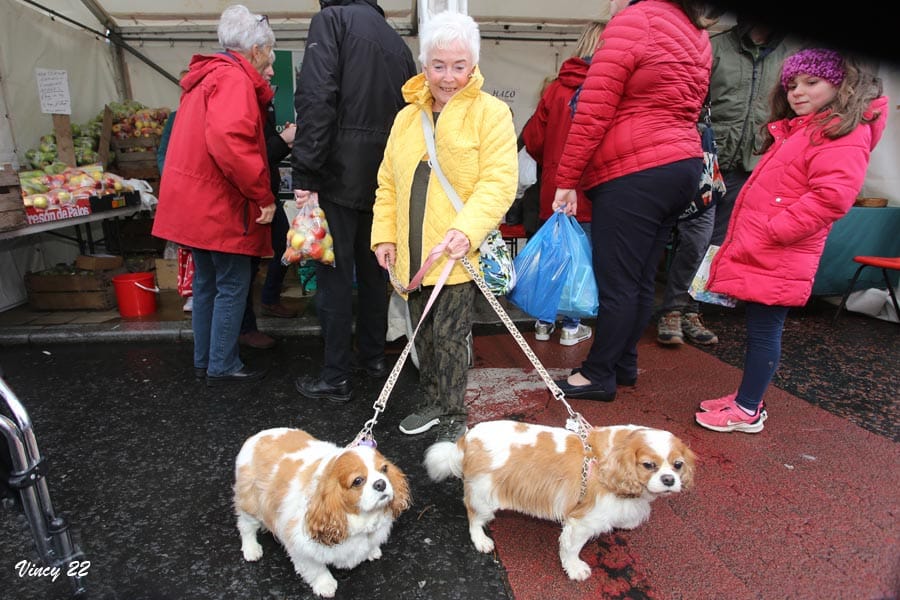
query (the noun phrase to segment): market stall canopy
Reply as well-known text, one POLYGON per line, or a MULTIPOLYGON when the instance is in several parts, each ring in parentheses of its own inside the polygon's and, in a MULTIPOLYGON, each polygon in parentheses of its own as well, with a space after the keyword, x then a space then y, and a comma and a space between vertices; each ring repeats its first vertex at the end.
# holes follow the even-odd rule
MULTIPOLYGON (((201 40, 215 42, 217 21, 227 2, 194 2, 182 0, 60 0, 45 3, 25 1, 36 8, 42 6, 76 22, 93 27, 100 31, 108 29, 118 34, 125 41, 137 43, 155 40, 195 42, 201 40)), ((608 15, 608 1, 555 0, 550 11, 546 0, 487 0, 468 3, 468 13, 478 21, 485 37, 511 37, 542 38, 577 33, 586 21, 608 15)), ((254 12, 267 15, 279 41, 304 39, 310 19, 320 10, 318 0, 245 0, 245 4, 254 12)), ((414 35, 419 14, 416 0, 380 0, 379 4, 392 24, 401 34, 414 35)), ((437 7, 442 2, 431 2, 437 7)))

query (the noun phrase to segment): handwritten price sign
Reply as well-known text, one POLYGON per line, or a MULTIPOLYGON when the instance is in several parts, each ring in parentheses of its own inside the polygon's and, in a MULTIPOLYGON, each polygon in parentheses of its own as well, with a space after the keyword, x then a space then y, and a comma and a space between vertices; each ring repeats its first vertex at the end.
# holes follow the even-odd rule
POLYGON ((71 100, 68 82, 67 71, 63 70, 39 69, 35 70, 41 107, 41 111, 46 114, 62 114, 71 115, 71 100))

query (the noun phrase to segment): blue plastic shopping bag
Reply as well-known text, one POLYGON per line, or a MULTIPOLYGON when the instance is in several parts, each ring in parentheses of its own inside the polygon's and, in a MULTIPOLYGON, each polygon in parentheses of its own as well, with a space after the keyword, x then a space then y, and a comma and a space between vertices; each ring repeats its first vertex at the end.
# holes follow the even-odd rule
POLYGON ((555 322, 560 300, 567 277, 570 260, 569 252, 564 245, 562 229, 566 218, 562 213, 554 213, 534 235, 516 257, 514 263, 517 279, 516 285, 507 296, 508 300, 528 314, 543 321, 555 322))
POLYGON ((566 316, 574 318, 587 318, 596 317, 599 304, 598 292, 592 262, 592 253, 590 241, 582 228, 573 216, 568 216, 562 221, 561 232, 563 237, 564 247, 568 249, 570 256, 570 262, 566 279, 561 295, 557 313, 566 316))

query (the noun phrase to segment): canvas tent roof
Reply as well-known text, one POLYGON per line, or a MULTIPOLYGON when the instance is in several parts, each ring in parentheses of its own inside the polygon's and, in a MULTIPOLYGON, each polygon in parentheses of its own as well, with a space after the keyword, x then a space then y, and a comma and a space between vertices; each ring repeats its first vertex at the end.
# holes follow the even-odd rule
MULTIPOLYGON (((95 115, 108 102, 130 97, 152 106, 177 106, 179 91, 174 79, 193 54, 217 51, 216 24, 221 11, 236 0, 0 0, 0 99, 0 162, 18 158, 48 130, 49 117, 36 110, 35 68, 67 69, 73 102, 72 121, 81 122, 95 115), (114 33, 108 40, 107 29, 114 33)), ((568 55, 585 21, 608 18, 608 0, 432 0, 424 4, 435 9, 459 1, 479 23, 485 41, 481 61, 490 92, 504 98, 513 110, 517 128, 521 128, 534 109, 544 77, 554 75, 568 55)), ((268 15, 278 41, 277 48, 302 52, 309 20, 319 9, 318 0, 242 0, 251 10, 268 15)), ((899 204, 900 175, 896 173, 896 157, 900 147, 900 123, 892 116, 887 134, 874 155, 866 194, 889 197, 892 204, 899 204)), ((417 0, 378 0, 391 23, 406 38, 416 54, 417 0)), ((893 112, 897 113, 898 66, 885 64, 882 71, 893 112)), ((784 4, 780 11, 771 0, 751 4, 790 21, 798 11, 784 4)), ((847 31, 855 31, 863 19, 847 18, 847 31)), ((834 22, 830 15, 822 15, 822 21, 834 22)), ((873 31, 879 31, 880 23, 872 23, 873 31)))

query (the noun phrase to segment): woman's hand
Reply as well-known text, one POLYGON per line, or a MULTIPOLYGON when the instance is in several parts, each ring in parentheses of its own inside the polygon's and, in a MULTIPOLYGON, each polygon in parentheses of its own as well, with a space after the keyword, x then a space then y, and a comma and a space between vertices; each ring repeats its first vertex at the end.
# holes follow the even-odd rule
POLYGON ((463 258, 469 251, 471 245, 466 235, 459 230, 449 229, 442 242, 445 246, 445 253, 452 259, 457 260, 463 258))
POLYGON ((575 216, 577 209, 577 195, 574 189, 557 188, 552 206, 554 211, 561 211, 570 216, 575 216))
POLYGON ((302 209, 304 205, 313 200, 318 204, 318 195, 316 191, 294 189, 294 196, 297 208, 302 209))
POLYGON ((280 134, 280 136, 286 144, 290 147, 292 147, 295 138, 296 132, 296 125, 293 123, 287 123, 284 128, 280 134))
POLYGON ((276 205, 277 204, 274 203, 260 209, 261 213, 260 217, 256 219, 256 223, 261 224, 270 224, 272 221, 275 213, 276 205))
POLYGON ((379 265, 384 269, 387 270, 394 265, 396 258, 396 245, 393 243, 385 242, 377 245, 374 252, 379 265))

